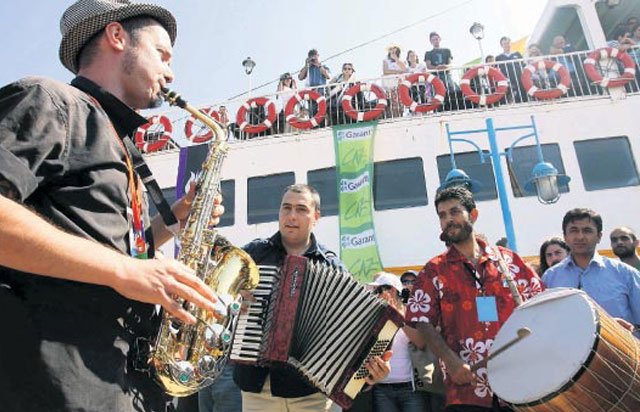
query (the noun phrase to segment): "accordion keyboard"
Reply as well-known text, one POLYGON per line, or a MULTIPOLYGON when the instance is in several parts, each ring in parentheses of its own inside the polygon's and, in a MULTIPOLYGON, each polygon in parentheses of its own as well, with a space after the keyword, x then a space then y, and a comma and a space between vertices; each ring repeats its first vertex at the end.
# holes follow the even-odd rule
POLYGON ((241 316, 235 331, 230 359, 239 362, 247 362, 252 363, 257 361, 260 357, 261 345, 263 338, 264 308, 267 306, 275 284, 277 283, 278 275, 277 267, 273 266, 258 266, 260 273, 260 277, 259 282, 253 293, 255 301, 250 303, 246 316, 241 316))

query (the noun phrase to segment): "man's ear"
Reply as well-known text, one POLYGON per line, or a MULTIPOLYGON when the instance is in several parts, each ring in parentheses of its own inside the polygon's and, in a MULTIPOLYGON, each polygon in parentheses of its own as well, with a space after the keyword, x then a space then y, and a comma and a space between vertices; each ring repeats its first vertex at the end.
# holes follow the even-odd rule
POLYGON ((315 220, 316 222, 314 224, 319 220, 321 216, 321 212, 320 210, 316 208, 315 213, 315 220))
POLYGON ((477 208, 474 208, 469 212, 471 223, 475 223, 478 217, 479 212, 477 208))
POLYGON ((120 23, 116 22, 112 22, 107 25, 104 30, 104 34, 106 41, 107 45, 115 50, 122 51, 124 50, 125 46, 130 40, 128 33, 124 29, 120 23))

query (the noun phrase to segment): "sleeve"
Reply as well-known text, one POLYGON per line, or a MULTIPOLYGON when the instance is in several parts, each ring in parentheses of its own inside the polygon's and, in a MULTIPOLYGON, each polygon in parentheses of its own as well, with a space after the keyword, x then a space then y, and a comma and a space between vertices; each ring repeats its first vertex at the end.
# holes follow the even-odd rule
POLYGON ((441 314, 440 309, 441 284, 438 280, 437 274, 432 265, 427 264, 418 275, 414 288, 406 305, 405 318, 406 323, 412 327, 416 327, 418 323, 430 323, 436 328, 440 323, 440 318, 441 314))
POLYGON ((425 51, 424 59, 425 65, 428 62, 430 62, 430 53, 432 52, 428 51, 426 53, 425 51))
POLYGON ((630 266, 628 269, 629 275, 629 290, 628 295, 629 305, 631 310, 633 321, 634 326, 640 325, 640 272, 630 266))
POLYGON ((56 105, 47 91, 39 84, 26 84, 17 82, 0 89, 0 178, 9 181, 17 190, 21 201, 27 199, 45 179, 61 172, 64 168, 68 136, 65 112, 56 105))
POLYGON ((450 49, 446 49, 446 56, 447 54, 446 64, 449 64, 453 58, 452 54, 450 49))

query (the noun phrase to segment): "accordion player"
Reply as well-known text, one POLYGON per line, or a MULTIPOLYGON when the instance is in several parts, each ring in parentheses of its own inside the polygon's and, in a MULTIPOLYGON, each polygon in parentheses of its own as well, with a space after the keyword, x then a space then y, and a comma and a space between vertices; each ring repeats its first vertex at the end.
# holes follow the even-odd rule
POLYGON ((381 355, 389 346, 396 332, 403 324, 402 316, 393 308, 370 292, 349 274, 319 263, 314 263, 303 257, 289 255, 280 268, 273 266, 258 266, 260 271, 260 281, 254 292, 255 301, 249 307, 248 311, 240 316, 232 344, 230 360, 234 362, 263 366, 282 364, 294 369, 314 386, 343 408, 349 408, 364 384, 368 373, 365 366, 371 357, 381 355))

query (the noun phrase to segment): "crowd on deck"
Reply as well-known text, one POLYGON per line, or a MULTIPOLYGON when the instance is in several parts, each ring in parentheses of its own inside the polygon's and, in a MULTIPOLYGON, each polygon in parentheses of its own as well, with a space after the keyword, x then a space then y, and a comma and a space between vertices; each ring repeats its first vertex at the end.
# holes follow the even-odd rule
MULTIPOLYGON (((435 110, 440 111, 460 110, 479 106, 463 96, 460 81, 456 78, 462 73, 452 72, 453 52, 448 48, 441 46, 442 40, 438 32, 430 32, 429 38, 432 48, 424 53, 423 59, 416 50, 403 51, 399 45, 390 45, 382 62, 381 78, 376 82, 386 94, 387 103, 384 114, 387 119, 412 115, 412 110, 401 103, 398 86, 413 73, 431 72, 442 81, 445 89, 441 102, 436 102, 437 92, 428 81, 411 83, 410 99, 421 105, 439 103, 435 110)), ((276 89, 275 100, 277 119, 262 132, 245 134, 247 138, 296 131, 287 120, 285 105, 298 91, 311 88, 326 98, 326 114, 317 126, 324 126, 356 122, 354 118, 345 114, 342 103, 345 92, 359 81, 354 63, 344 62, 339 73, 333 75, 331 69, 321 62, 319 51, 311 48, 298 74, 286 72, 280 76, 276 89)), ((500 70, 506 79, 508 86, 504 93, 505 97, 489 106, 511 103, 519 103, 537 99, 524 87, 521 77, 526 66, 546 56, 550 61, 562 64, 568 73, 566 96, 577 96, 599 94, 599 89, 587 76, 583 67, 584 54, 577 53, 575 48, 568 42, 563 34, 557 34, 548 49, 543 51, 537 43, 528 44, 523 56, 519 51, 513 51, 510 37, 504 36, 500 39, 501 54, 485 56, 485 63, 500 70)), ((640 62, 640 25, 635 17, 629 17, 627 23, 619 25, 614 31, 607 46, 628 52, 637 67, 640 62)), ((556 69, 536 67, 531 76, 531 82, 537 91, 557 88, 562 80, 556 69)), ((470 88, 479 95, 488 95, 496 91, 497 83, 491 76, 479 75, 471 80, 470 88)), ((310 98, 297 103, 289 115, 301 119, 309 119, 318 112, 318 102, 310 98)), ((354 110, 370 110, 376 106, 377 96, 359 91, 352 96, 354 110)), ((265 108, 259 105, 249 109, 246 115, 247 123, 262 123, 268 117, 265 108)), ((241 130, 233 117, 220 116, 235 137, 240 137, 241 130)), ((617 62, 601 69, 613 77, 624 71, 621 64, 617 62)), ((627 92, 636 92, 640 83, 640 70, 636 70, 636 81, 625 85, 627 92)))

